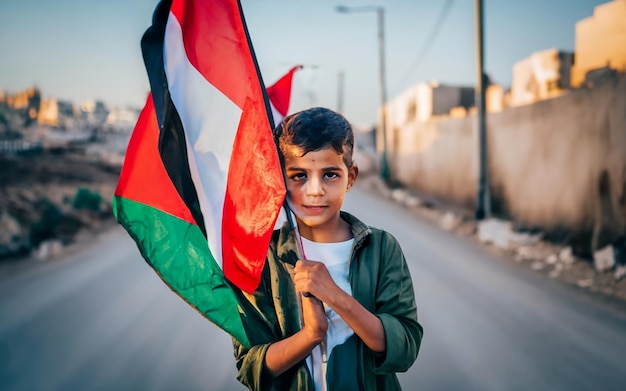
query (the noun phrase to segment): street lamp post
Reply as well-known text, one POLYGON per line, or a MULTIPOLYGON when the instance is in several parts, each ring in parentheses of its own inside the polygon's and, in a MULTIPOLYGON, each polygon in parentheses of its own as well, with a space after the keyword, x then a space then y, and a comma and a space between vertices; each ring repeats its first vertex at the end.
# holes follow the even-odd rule
POLYGON ((487 166, 488 160, 487 140, 486 117, 486 107, 485 90, 486 88, 484 68, 484 51, 483 20, 483 0, 475 0, 476 38, 477 79, 476 100, 478 123, 479 155, 479 166, 476 207, 475 212, 475 218, 478 220, 489 218, 491 214, 491 203, 488 172, 487 166))
POLYGON ((381 170, 380 174, 382 179, 387 183, 390 178, 387 151, 386 111, 387 92, 385 74, 385 58, 384 35, 384 8, 381 6, 363 6, 357 7, 337 6, 336 11, 340 13, 365 12, 373 11, 377 12, 378 32, 379 58, 379 74, 381 94, 381 125, 380 129, 382 137, 383 149, 381 159, 381 170))

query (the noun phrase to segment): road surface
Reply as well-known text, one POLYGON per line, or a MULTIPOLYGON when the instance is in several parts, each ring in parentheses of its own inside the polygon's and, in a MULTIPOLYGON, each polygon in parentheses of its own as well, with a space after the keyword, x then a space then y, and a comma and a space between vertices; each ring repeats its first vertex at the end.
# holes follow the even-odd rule
MULTIPOLYGON (((409 263, 415 286, 420 322, 424 325, 425 335, 418 360, 408 372, 400 375, 404 390, 626 390, 626 312, 623 307, 603 302, 587 293, 545 278, 497 258, 471 241, 440 230, 421 220, 402 207, 357 187, 347 196, 346 209, 368 223, 388 230, 400 241, 409 263)), ((44 262, 26 261, 17 268, 0 265, 0 390, 244 390, 236 381, 236 369, 228 336, 202 317, 171 292, 141 258, 133 242, 121 228, 116 228, 73 250, 62 259, 44 262)))

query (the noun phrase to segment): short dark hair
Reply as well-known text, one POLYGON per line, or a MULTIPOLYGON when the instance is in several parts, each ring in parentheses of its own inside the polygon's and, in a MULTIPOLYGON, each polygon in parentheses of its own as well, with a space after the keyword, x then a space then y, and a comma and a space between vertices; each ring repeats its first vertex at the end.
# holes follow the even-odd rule
POLYGON ((329 109, 321 107, 314 107, 285 117, 282 121, 274 130, 274 137, 281 154, 286 157, 286 146, 297 146, 303 150, 303 155, 312 151, 318 151, 330 147, 343 157, 344 162, 348 168, 352 168, 353 158, 354 137, 352 127, 348 120, 342 115, 329 109))

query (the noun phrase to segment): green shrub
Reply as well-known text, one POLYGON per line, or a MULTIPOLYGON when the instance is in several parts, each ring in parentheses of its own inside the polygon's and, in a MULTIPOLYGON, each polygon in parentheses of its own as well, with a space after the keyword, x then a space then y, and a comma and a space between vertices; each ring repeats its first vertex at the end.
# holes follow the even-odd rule
POLYGON ((73 207, 78 210, 82 210, 99 211, 102 199, 101 195, 86 188, 79 188, 74 198, 73 207))
POLYGON ((63 219, 63 215, 59 208, 50 201, 46 199, 43 199, 38 202, 36 207, 40 212, 40 219, 30 226, 30 234, 31 242, 35 246, 48 239, 56 237, 56 227, 60 224, 63 219))

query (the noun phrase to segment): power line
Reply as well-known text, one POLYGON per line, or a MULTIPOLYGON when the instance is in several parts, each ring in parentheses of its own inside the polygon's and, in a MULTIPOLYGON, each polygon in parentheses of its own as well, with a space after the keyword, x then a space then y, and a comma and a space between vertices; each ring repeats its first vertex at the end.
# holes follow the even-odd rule
POLYGON ((440 29, 448 15, 450 11, 455 0, 447 0, 443 7, 433 28, 428 36, 426 41, 419 52, 418 56, 415 59, 407 72, 398 84, 395 89, 396 90, 403 85, 414 72, 423 60, 435 39, 440 29))

